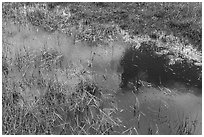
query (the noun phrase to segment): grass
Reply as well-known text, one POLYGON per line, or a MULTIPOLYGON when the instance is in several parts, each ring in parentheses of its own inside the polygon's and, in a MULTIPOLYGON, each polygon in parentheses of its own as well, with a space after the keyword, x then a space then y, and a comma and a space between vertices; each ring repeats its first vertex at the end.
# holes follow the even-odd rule
MULTIPOLYGON (((43 49, 37 52, 29 51, 26 46, 16 53, 12 53, 4 38, 2 46, 3 50, 2 57, 2 134, 7 135, 29 135, 34 134, 41 135, 45 134, 84 135, 90 135, 97 134, 102 135, 115 133, 114 128, 122 126, 121 120, 113 115, 118 109, 113 106, 106 107, 104 104, 113 101, 105 96, 101 87, 96 84, 91 73, 84 67, 73 64, 69 66, 66 59, 60 51, 54 50, 43 49)), ((155 3, 150 3, 150 5, 143 3, 123 3, 119 5, 115 3, 67 3, 63 5, 56 3, 56 5, 52 3, 3 3, 3 7, 2 11, 3 17, 3 26, 8 20, 20 25, 32 24, 49 33, 59 31, 74 38, 74 41, 85 41, 91 46, 106 45, 110 42, 119 39, 123 39, 126 43, 131 44, 137 48, 145 44, 154 49, 151 45, 156 45, 158 47, 165 47, 166 49, 155 52, 158 55, 163 54, 174 53, 170 63, 171 65, 183 59, 190 61, 193 65, 202 63, 201 56, 203 55, 193 45, 196 41, 199 44, 200 37, 199 32, 199 19, 201 16, 199 13, 199 3, 193 7, 189 4, 175 4, 169 5, 163 4, 162 6, 155 3), (191 32, 195 32, 195 37, 193 43, 189 38, 191 32), (146 7, 154 7, 151 11, 141 12, 146 7), (189 21, 191 25, 187 31, 181 29, 189 24, 189 21), (173 20, 174 14, 179 15, 173 20), (181 33, 175 32, 176 27, 181 33), (155 23, 155 28, 149 27, 155 23), (163 27, 169 23, 169 28, 163 27), (156 22, 151 21, 152 18, 156 19, 156 22), (157 7, 161 7, 158 12, 157 7), (196 14, 193 16, 191 11, 196 14), (189 50, 192 52, 189 56, 189 50), (181 19, 175 22, 179 18, 181 19), (162 23, 156 23, 162 21, 162 23)), ((193 134, 192 128, 187 121, 183 121, 179 126, 176 134, 193 134)), ((135 126, 119 133, 122 134, 139 134, 135 126)), ((153 134, 153 129, 149 128, 147 134, 153 134)))
MULTIPOLYGON (((199 125, 197 118, 197 115, 195 119, 193 119, 189 116, 184 116, 180 118, 178 115, 179 119, 178 122, 175 128, 176 128, 175 132, 176 130, 175 134, 180 135, 195 135, 196 133, 196 131, 199 125)), ((177 114, 179 115, 178 112, 177 114)))
MULTIPOLYGON (((32 56, 32 54, 23 55, 20 53, 16 55, 12 63, 10 64, 5 56, 3 56, 3 71, 2 110, 3 114, 2 121, 3 122, 2 127, 3 134, 109 134, 113 126, 117 124, 117 122, 110 113, 105 112, 102 104, 105 96, 102 95, 101 90, 93 81, 85 69, 79 70, 81 68, 66 68, 63 64, 63 58, 58 51, 45 51, 40 54, 36 54, 36 56, 32 56), (63 77, 64 74, 68 74, 67 75, 63 77), (75 86, 71 84, 72 82, 75 86)), ((106 108, 107 110, 112 108, 106 108)))
MULTIPOLYGON (((167 36, 172 33, 176 36, 181 38, 181 37, 190 41, 190 43, 201 49, 201 42, 202 34, 201 36, 202 29, 201 25, 202 12, 201 3, 153 3, 155 2, 147 3, 140 3, 136 2, 132 3, 116 3, 113 2, 109 3, 3 3, 3 19, 5 20, 10 19, 18 23, 24 24, 29 23, 42 29, 48 32, 60 31, 70 35, 76 35, 77 40, 93 41, 103 39, 109 37, 111 32, 112 27, 104 27, 106 26, 115 24, 123 30, 128 31, 130 35, 134 35, 147 34, 153 36, 152 32, 160 30, 167 32, 167 36), (105 31, 100 31, 105 29, 105 31)), ((113 37, 116 35, 111 35, 113 37)))
POLYGON ((181 135, 191 135, 195 134, 195 132, 197 125, 195 124, 196 125, 192 124, 197 121, 192 121, 192 123, 189 121, 187 117, 186 116, 185 120, 182 121, 178 127, 176 134, 181 135))

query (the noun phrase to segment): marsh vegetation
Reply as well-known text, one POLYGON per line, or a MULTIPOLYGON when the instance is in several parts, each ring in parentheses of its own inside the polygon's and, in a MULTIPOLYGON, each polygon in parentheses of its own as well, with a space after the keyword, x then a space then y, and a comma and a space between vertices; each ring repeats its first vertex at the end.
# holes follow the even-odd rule
POLYGON ((118 3, 114 2, 106 3, 63 3, 59 2, 53 3, 4 3, 2 5, 2 134, 7 135, 123 135, 150 134, 202 134, 202 24, 202 3, 118 3))

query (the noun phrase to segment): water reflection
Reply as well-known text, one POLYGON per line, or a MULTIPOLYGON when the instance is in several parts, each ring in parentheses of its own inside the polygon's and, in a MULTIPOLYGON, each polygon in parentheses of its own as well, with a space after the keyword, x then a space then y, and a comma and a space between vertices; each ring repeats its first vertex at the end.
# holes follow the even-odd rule
POLYGON ((142 87, 137 95, 130 91, 119 91, 116 95, 116 99, 118 104, 119 110, 117 116, 122 120, 125 127, 121 129, 116 129, 123 131, 129 128, 134 127, 136 128, 139 134, 178 134, 179 128, 184 122, 188 122, 188 126, 194 130, 193 134, 201 134, 202 110, 201 112, 202 104, 202 98, 189 93, 187 94, 179 94, 175 91, 171 90, 171 93, 164 88, 160 90, 156 88, 150 88, 142 87))

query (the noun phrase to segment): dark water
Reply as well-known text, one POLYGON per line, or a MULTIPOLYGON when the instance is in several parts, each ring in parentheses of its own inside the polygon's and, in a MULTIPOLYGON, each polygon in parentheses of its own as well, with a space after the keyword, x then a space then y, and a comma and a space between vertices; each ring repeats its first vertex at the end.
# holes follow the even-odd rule
MULTIPOLYGON (((141 76, 140 79, 147 81, 143 86, 141 86, 137 92, 133 94, 133 85, 131 84, 133 77, 135 77, 136 73, 131 73, 135 71, 135 67, 131 67, 136 62, 127 62, 131 64, 126 64, 127 77, 127 88, 123 89, 119 88, 122 81, 122 74, 125 72, 123 67, 120 72, 120 62, 125 53, 124 43, 120 42, 111 43, 114 47, 112 50, 111 46, 107 47, 97 47, 90 49, 83 46, 83 52, 80 52, 80 46, 77 50, 78 52, 75 57, 80 57, 82 61, 89 58, 92 62, 92 66, 93 67, 89 68, 97 85, 103 89, 104 94, 113 94, 115 102, 114 103, 115 107, 118 109, 114 117, 118 117, 122 124, 118 127, 114 127, 115 132, 111 134, 168 134, 180 134, 181 128, 185 129, 185 122, 193 134, 202 134, 202 104, 201 89, 194 86, 187 86, 180 77, 175 77, 170 74, 172 76, 169 80, 164 74, 164 71, 160 71, 164 68, 160 67, 158 68, 158 60, 152 64, 150 64, 149 59, 141 61, 148 61, 144 64, 146 69, 151 66, 148 73, 146 72, 138 71, 141 76), (165 84, 160 86, 160 80, 158 76, 159 74, 164 80, 165 84), (147 82, 152 82, 154 86, 152 88, 147 82)), ((162 58, 159 62, 159 65, 163 63, 162 58)), ((188 78, 188 73, 183 74, 188 78)), ((87 66, 86 62, 84 65, 87 66)))
POLYGON ((147 43, 143 42, 139 48, 139 49, 135 48, 134 45, 126 49, 124 54, 121 59, 120 64, 121 65, 123 69, 122 76, 122 87, 126 87, 129 81, 135 78, 136 77, 140 79, 141 79, 139 75, 140 75, 141 72, 145 72, 147 76, 148 77, 144 80, 153 83, 156 85, 169 85, 169 83, 173 81, 180 82, 191 87, 197 87, 201 89, 202 87, 202 79, 201 75, 202 70, 202 66, 197 66, 192 63, 190 63, 187 59, 183 59, 182 63, 178 61, 173 64, 169 65, 170 60, 168 56, 175 56, 173 53, 165 55, 156 55, 155 52, 166 48, 157 47, 154 43, 147 43))
POLYGON ((122 66, 124 64, 123 72, 118 74, 115 70, 111 69, 109 65, 105 67, 101 66, 105 70, 101 69, 99 70, 96 64, 94 69, 95 73, 95 81, 107 91, 113 91, 115 96, 115 105, 117 106, 118 110, 115 116, 121 120, 121 126, 115 128, 116 132, 112 134, 163 134, 167 135, 172 134, 183 134, 184 130, 189 131, 193 134, 202 134, 202 99, 201 94, 202 90, 200 86, 199 88, 194 84, 201 82, 196 80, 197 77, 191 77, 191 75, 186 73, 181 73, 185 78, 183 79, 179 76, 174 76, 169 72, 164 73, 164 68, 160 66, 163 62, 164 65, 165 60, 160 60, 154 61, 144 57, 141 61, 142 69, 132 66, 134 65, 138 65, 140 60, 136 58, 132 60, 133 51, 131 52, 123 58, 122 66), (140 87, 139 90, 134 93, 133 82, 135 76, 139 75, 142 80, 146 81, 143 86, 140 87), (186 85, 186 79, 192 79, 191 85, 186 85), (126 84, 126 88, 120 88, 121 82, 126 84), (149 69, 145 72, 141 70, 145 68, 149 69), (163 78, 159 80, 159 76, 163 78), (104 74, 105 78, 101 76, 104 74), (151 82, 152 84, 147 83, 151 82))
POLYGON ((124 131, 124 134, 141 134, 178 134, 179 128, 186 122, 194 134, 202 134, 202 98, 200 94, 194 94, 196 93, 200 93, 202 90, 194 87, 190 88, 183 84, 182 83, 174 82, 169 83, 168 88, 162 87, 151 87, 146 83, 138 89, 140 90, 134 93, 130 82, 127 89, 121 89, 119 86, 121 81, 120 77, 116 74, 112 73, 106 75, 106 80, 98 73, 95 79, 98 85, 102 86, 104 90, 104 94, 114 94, 115 105, 118 109, 114 117, 118 117, 122 122, 120 127, 115 127, 116 132, 112 134, 120 134, 124 131))

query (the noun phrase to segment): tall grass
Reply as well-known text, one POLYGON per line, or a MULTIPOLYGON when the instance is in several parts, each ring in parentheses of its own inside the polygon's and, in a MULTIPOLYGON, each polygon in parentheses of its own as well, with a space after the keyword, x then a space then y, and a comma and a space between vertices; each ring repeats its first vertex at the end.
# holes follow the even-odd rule
POLYGON ((2 117, 3 121, 2 128, 3 134, 110 134, 113 126, 118 125, 118 122, 111 116, 115 108, 104 108, 103 105, 104 100, 107 100, 101 91, 101 89, 94 82, 91 75, 84 68, 76 67, 67 68, 66 62, 61 54, 57 51, 50 51, 46 50, 37 54, 28 54, 24 55, 20 52, 16 54, 11 63, 7 61, 10 59, 3 56, 3 69, 2 112, 3 112, 2 117), (112 110, 111 114, 106 110, 112 110))

